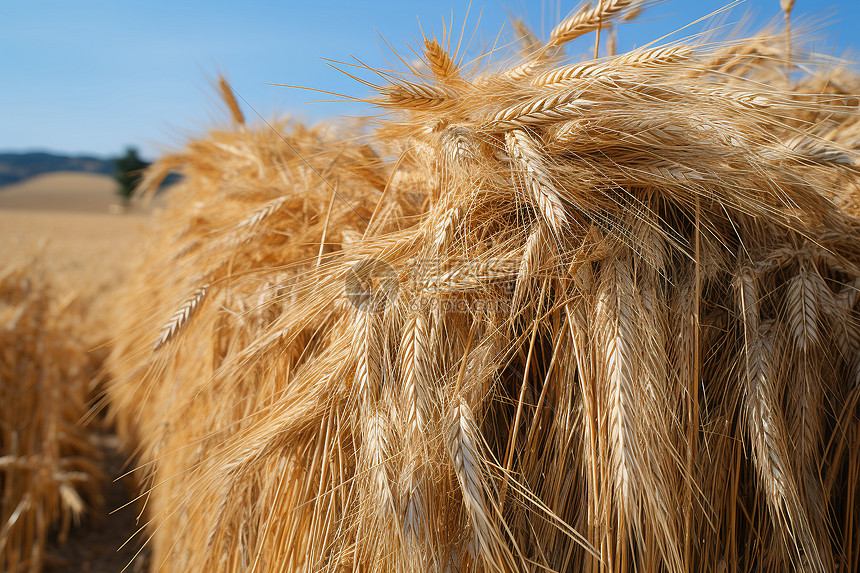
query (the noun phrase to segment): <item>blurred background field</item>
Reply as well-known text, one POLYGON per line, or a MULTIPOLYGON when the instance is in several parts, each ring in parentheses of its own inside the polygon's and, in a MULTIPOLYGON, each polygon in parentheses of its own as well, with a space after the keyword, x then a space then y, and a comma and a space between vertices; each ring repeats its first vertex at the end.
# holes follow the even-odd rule
MULTIPOLYGON (((28 461, 28 467, 9 460, 3 466, 7 472, 0 480, 5 493, 1 514, 8 520, 19 507, 7 505, 14 488, 29 483, 34 488, 42 467, 57 475, 66 460, 85 458, 88 462, 69 471, 90 476, 84 483, 90 493, 81 506, 62 496, 62 482, 47 482, 40 497, 32 500, 33 506, 64 508, 70 528, 59 539, 53 525, 42 533, 47 536, 38 554, 20 555, 19 570, 31 570, 43 562, 45 571, 72 571, 117 572, 128 564, 139 546, 134 542, 117 551, 136 531, 134 510, 110 514, 134 496, 130 480, 113 482, 125 469, 128 454, 119 452, 118 441, 100 410, 103 388, 102 364, 108 343, 114 293, 128 275, 133 253, 140 248, 144 228, 152 223, 150 209, 124 213, 113 177, 86 173, 60 172, 40 175, 0 189, 0 284, 0 345, 6 348, 1 392, 5 415, 1 455, 28 461), (50 429, 59 420, 69 425, 63 435, 77 427, 79 444, 73 445, 50 429), (58 384, 67 395, 56 398, 47 389, 58 384), (52 406, 63 405, 63 411, 55 413, 52 406), (10 381, 17 390, 10 394, 10 381)), ((4 543, 17 544, 14 527, 0 535, 4 543)), ((147 560, 142 559, 133 570, 141 571, 147 560)), ((78 488, 82 482, 73 481, 68 483, 78 488)))
POLYGON ((105 175, 61 171, 41 174, 30 177, 23 181, 6 185, 0 195, 0 210, 17 210, 96 213, 103 214, 110 212, 111 206, 118 203, 117 185, 112 177, 105 175))
MULTIPOLYGON (((126 212, 117 193, 117 184, 110 176, 61 172, 40 175, 0 189, 0 250, 4 255, 4 266, 27 265, 29 261, 40 260, 55 286, 68 293, 87 298, 93 306, 93 312, 86 317, 95 322, 99 316, 106 316, 102 306, 110 304, 110 299, 105 294, 120 284, 144 236, 142 232, 150 223, 151 209, 143 208, 126 212)), ((94 323, 92 331, 104 325, 94 323)))
POLYGON ((121 213, 121 202, 116 192, 117 183, 107 176, 73 173, 53 173, 38 176, 21 183, 11 185, 0 191, 0 247, 7 256, 6 263, 27 259, 43 251, 51 263, 52 271, 69 279, 77 288, 105 273, 112 273, 128 259, 127 254, 136 248, 141 227, 147 224, 148 212, 121 213))

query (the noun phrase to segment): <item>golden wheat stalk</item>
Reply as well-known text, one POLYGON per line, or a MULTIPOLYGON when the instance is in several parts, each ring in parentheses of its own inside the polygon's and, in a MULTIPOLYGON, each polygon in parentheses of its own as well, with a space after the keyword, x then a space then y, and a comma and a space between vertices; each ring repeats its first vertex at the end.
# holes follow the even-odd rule
POLYGON ((160 334, 153 346, 153 350, 157 350, 176 336, 186 325, 202 304, 208 294, 209 285, 197 288, 192 295, 178 308, 171 318, 161 329, 160 334))
POLYGON ((446 50, 434 39, 426 39, 424 53, 428 61, 431 70, 439 81, 454 81, 460 79, 458 67, 446 50))
POLYGON ((741 268, 737 279, 738 303, 743 320, 744 338, 745 391, 747 402, 746 419, 759 469, 759 476, 768 495, 768 502, 771 506, 775 524, 785 520, 789 527, 786 533, 789 546, 800 553, 797 558, 816 570, 823 570, 823 563, 811 534, 807 518, 801 504, 796 484, 791 473, 786 447, 787 433, 778 413, 777 392, 774 383, 773 359, 772 322, 762 323, 760 317, 758 280, 750 268, 741 268))
POLYGON ((506 133, 506 141, 509 154, 515 159, 515 167, 521 172, 531 196, 537 207, 538 211, 553 231, 560 232, 563 226, 567 224, 568 218, 563 202, 551 175, 538 150, 538 146, 527 132, 521 129, 514 129, 506 133))
POLYGON ((598 62, 588 62, 561 67, 551 71, 540 74, 532 78, 531 85, 535 87, 545 87, 565 82, 620 72, 640 73, 671 66, 683 62, 692 56, 694 52, 693 47, 681 45, 635 50, 607 60, 598 62), (634 69, 624 70, 629 67, 634 69))
POLYGON ((623 10, 637 10, 637 3, 633 0, 601 0, 596 7, 592 8, 589 3, 584 4, 579 10, 564 20, 552 30, 548 46, 561 46, 583 35, 602 28, 609 24, 611 18, 623 10))
POLYGON ((472 413, 466 402, 461 399, 450 407, 447 415, 448 423, 447 448, 469 520, 472 536, 468 549, 490 569, 510 564, 513 558, 503 539, 502 534, 494 523, 496 519, 493 508, 488 502, 486 481, 480 450, 480 434, 472 413))

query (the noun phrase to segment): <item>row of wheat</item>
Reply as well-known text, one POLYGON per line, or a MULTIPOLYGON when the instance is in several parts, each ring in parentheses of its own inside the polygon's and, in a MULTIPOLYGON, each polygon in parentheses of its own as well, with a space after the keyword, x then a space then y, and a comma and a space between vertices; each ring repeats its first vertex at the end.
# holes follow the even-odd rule
POLYGON ((74 323, 80 315, 79 300, 51 288, 47 271, 37 266, 9 267, 0 272, 0 571, 40 571, 46 557, 49 539, 64 543, 72 525, 89 512, 98 513, 102 505, 101 485, 104 479, 97 449, 89 439, 86 421, 92 395, 91 381, 95 379, 97 361, 74 331, 74 323))
POLYGON ((155 570, 772 571, 853 571, 860 567, 860 515, 854 509, 860 485, 860 323, 860 222, 857 218, 859 110, 853 75, 815 71, 816 61, 793 48, 790 62, 806 78, 789 84, 784 38, 767 35, 720 45, 665 45, 571 65, 564 58, 564 44, 635 11, 634 2, 611 0, 573 12, 543 43, 527 36, 522 60, 507 68, 463 66, 445 38, 426 40, 422 65, 380 87, 375 102, 388 112, 371 137, 356 128, 248 127, 225 83, 235 123, 158 162, 148 174, 152 184, 171 170, 184 174, 121 309, 120 336, 112 357, 112 410, 129 443, 138 443, 155 570))

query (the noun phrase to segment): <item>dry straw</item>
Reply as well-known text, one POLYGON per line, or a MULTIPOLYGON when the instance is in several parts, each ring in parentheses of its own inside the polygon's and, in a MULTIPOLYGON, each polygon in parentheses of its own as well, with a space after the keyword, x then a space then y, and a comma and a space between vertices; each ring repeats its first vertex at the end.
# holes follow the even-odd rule
POLYGON ((89 439, 90 430, 81 423, 87 414, 91 393, 90 382, 96 371, 96 362, 75 334, 72 316, 80 316, 74 301, 52 289, 40 267, 2 269, 0 276, 0 428, 0 570, 11 572, 40 571, 47 557, 49 545, 66 543, 71 527, 102 508, 101 486, 104 480, 98 452, 89 439))
MULTIPOLYGON (((425 42, 428 76, 381 87, 378 103, 390 113, 370 139, 355 131, 283 126, 216 131, 158 162, 149 173, 151 183, 173 169, 187 177, 171 194, 158 238, 128 290, 113 360, 113 408, 128 440, 140 440, 140 464, 148 477, 147 516, 156 570, 761 571, 853 571, 860 567, 858 492, 860 333, 856 305, 860 273, 856 79, 843 72, 811 77, 780 91, 765 86, 785 74, 782 39, 761 37, 724 46, 651 48, 583 64, 566 65, 556 48, 632 9, 634 3, 606 1, 574 12, 541 44, 520 26, 526 59, 505 70, 464 70, 445 42, 425 42), (172 337, 153 351, 165 331, 172 337)), ((794 49, 793 62, 813 70, 815 61, 794 49)))

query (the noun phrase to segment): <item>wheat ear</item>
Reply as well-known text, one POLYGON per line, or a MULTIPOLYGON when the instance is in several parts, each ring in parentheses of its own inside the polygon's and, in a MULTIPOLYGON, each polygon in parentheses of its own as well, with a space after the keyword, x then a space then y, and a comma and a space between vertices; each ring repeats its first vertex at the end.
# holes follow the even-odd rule
POLYGON ((378 346, 379 334, 378 317, 372 309, 371 296, 355 311, 352 348, 356 363, 353 387, 354 394, 359 400, 362 407, 375 403, 380 393, 382 386, 382 369, 378 346))
MULTIPOLYGON (((823 437, 823 420, 821 414, 821 397, 823 392, 818 365, 821 359, 820 354, 819 312, 821 294, 830 292, 814 265, 804 257, 799 260, 797 274, 789 282, 786 293, 786 312, 789 329, 800 363, 796 365, 795 374, 797 379, 791 386, 797 413, 791 428, 797 451, 798 466, 806 496, 805 504, 809 511, 811 523, 815 526, 816 538, 826 534, 822 527, 824 519, 823 508, 824 497, 817 467, 817 462, 823 437)), ((821 547, 825 558, 828 552, 826 547, 821 547)))
POLYGON ((630 295, 635 290, 628 266, 620 255, 606 261, 600 285, 596 308, 597 316, 597 325, 603 328, 601 360, 608 390, 608 429, 615 486, 620 496, 619 504, 621 516, 631 512, 635 505, 633 493, 633 467, 636 457, 631 450, 636 447, 635 419, 637 404, 637 382, 635 378, 635 361, 632 347, 635 331, 630 295))
POLYGON ((178 309, 167 323, 162 327, 159 337, 154 344, 153 350, 157 350, 168 342, 178 334, 182 329, 186 327, 189 321, 199 309, 208 294, 209 284, 197 289, 185 303, 178 309))
POLYGON ((396 84, 378 89, 386 98, 377 103, 384 106, 421 110, 432 110, 449 105, 458 97, 457 93, 447 88, 414 83, 396 84))
POLYGON ((530 60, 506 70, 503 74, 504 78, 511 81, 519 81, 524 80, 532 76, 538 71, 546 67, 550 60, 543 54, 543 50, 538 49, 533 59, 530 60))
POLYGON ((448 52, 434 39, 426 39, 424 53, 427 58, 430 69, 440 81, 450 81, 459 79, 459 70, 457 65, 453 60, 448 52))
POLYGON ((219 78, 219 88, 222 98, 227 106, 235 123, 241 126, 245 126, 245 120, 244 115, 241 110, 235 97, 235 93, 226 79, 223 76, 219 78))
POLYGON ((773 356, 773 345, 768 336, 769 326, 761 321, 759 308, 758 280, 752 268, 745 267, 740 270, 736 279, 738 303, 743 326, 743 368, 745 419, 760 480, 764 488, 775 526, 788 525, 783 530, 797 554, 798 563, 808 563, 817 571, 823 571, 824 567, 810 529, 809 523, 801 504, 796 484, 791 473, 787 449, 787 434, 784 421, 779 409, 778 393, 775 384, 772 366, 773 356))
POLYGON ((423 434, 424 428, 429 417, 429 397, 427 393, 430 386, 429 347, 429 338, 427 321, 425 316, 419 312, 414 312, 407 320, 404 330, 400 348, 402 391, 402 405, 405 416, 404 420, 407 430, 407 435, 411 434, 418 438, 423 434))
POLYGON ((478 157, 475 134, 472 130, 459 126, 446 129, 442 136, 442 147, 444 151, 445 158, 449 167, 465 162, 473 161, 478 157))
POLYGON ((585 117, 587 112, 594 106, 594 101, 576 97, 576 93, 569 90, 556 90, 547 95, 534 98, 522 103, 504 109, 496 113, 488 123, 498 129, 512 129, 531 124, 549 123, 585 117))
POLYGON ((361 447, 359 457, 359 465, 356 469, 361 483, 366 510, 362 512, 358 525, 360 536, 364 538, 361 558, 370 562, 376 562, 389 552, 399 537, 399 526, 391 477, 392 449, 391 421, 381 404, 376 407, 364 408, 360 418, 361 438, 361 447))
POLYGON ((363 422, 365 426, 362 447, 368 465, 373 496, 378 503, 377 507, 382 509, 389 515, 394 515, 394 497, 391 490, 388 467, 391 454, 389 431, 389 423, 384 413, 378 410, 373 413, 363 422))
POLYGON ((286 201, 287 197, 283 196, 272 200, 255 210, 239 222, 235 227, 237 231, 250 231, 256 229, 262 222, 280 209, 286 201))
POLYGON ((536 274, 540 268, 545 246, 544 244, 546 239, 542 226, 539 222, 533 228, 527 240, 519 267, 511 305, 513 315, 523 306, 534 280, 536 274))
POLYGON ((673 66, 689 58, 693 53, 693 48, 686 46, 665 46, 644 50, 635 50, 605 61, 580 63, 562 67, 536 76, 530 81, 533 87, 546 87, 569 81, 598 76, 623 67, 633 67, 638 72, 648 69, 673 66))
POLYGON ((431 414, 430 396, 431 374, 429 364, 429 335, 426 317, 421 312, 414 312, 407 318, 400 347, 401 382, 400 401, 401 420, 404 427, 406 458, 401 480, 402 486, 402 524, 404 540, 404 549, 414 556, 421 553, 428 544, 430 534, 427 514, 429 509, 427 497, 432 493, 426 481, 426 464, 429 456, 426 439, 427 423, 431 414))
POLYGON ((470 521, 473 537, 472 549, 482 559, 489 570, 500 569, 504 563, 510 562, 510 554, 500 533, 493 523, 493 510, 487 499, 488 494, 484 466, 480 451, 480 433, 471 410, 463 398, 455 398, 455 402, 449 409, 448 422, 447 448, 461 492, 464 506, 470 521))
POLYGON ((461 219, 462 209, 459 204, 446 210, 438 222, 435 224, 432 236, 432 241, 434 249, 437 253, 441 253, 448 245, 455 230, 457 225, 461 219))
POLYGON ((541 155, 538 151, 538 146, 527 132, 521 129, 513 129, 506 134, 506 141, 509 153, 514 160, 515 165, 522 175, 541 216, 545 219, 553 231, 559 232, 567 222, 567 215, 558 190, 541 155))
POLYGON ((561 46, 583 35, 599 29, 609 24, 610 20, 621 11, 637 3, 632 0, 608 0, 600 3, 597 7, 592 8, 590 4, 586 4, 578 11, 557 25, 550 34, 549 46, 561 46))

